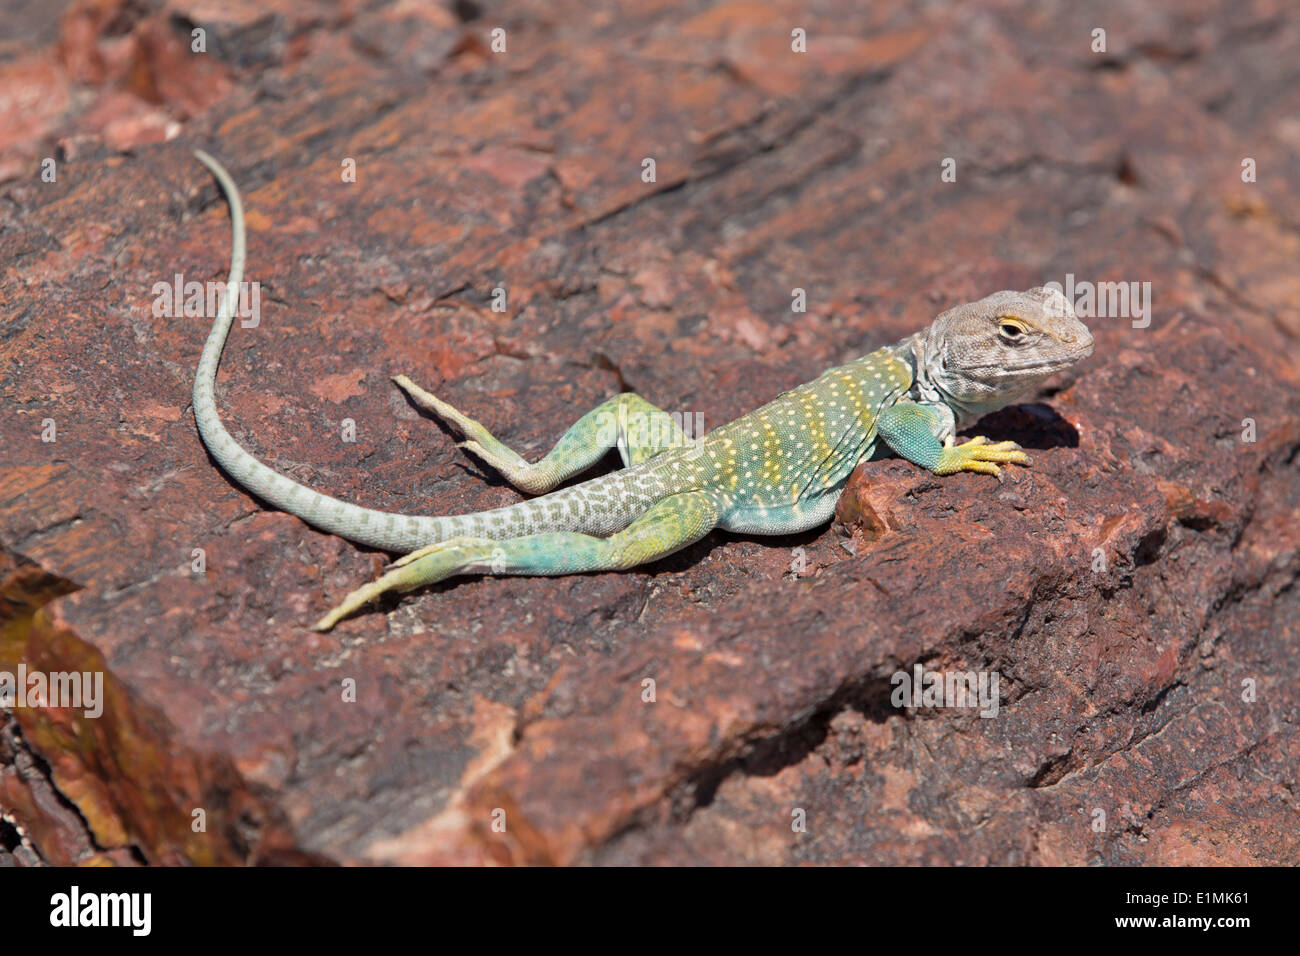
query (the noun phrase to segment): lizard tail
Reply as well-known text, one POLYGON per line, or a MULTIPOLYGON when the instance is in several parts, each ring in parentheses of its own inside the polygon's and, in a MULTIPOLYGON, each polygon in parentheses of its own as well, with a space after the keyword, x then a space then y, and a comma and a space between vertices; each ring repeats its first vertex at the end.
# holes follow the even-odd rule
POLYGON ((226 290, 200 359, 193 390, 193 406, 198 430, 209 452, 223 470, 245 489, 281 510, 297 516, 318 529, 341 536, 357 543, 393 552, 408 552, 461 535, 500 538, 564 529, 561 513, 574 511, 558 508, 556 498, 566 496, 566 492, 486 512, 455 516, 413 516, 380 511, 341 501, 291 480, 257 459, 234 440, 221 420, 214 397, 216 375, 224 346, 232 325, 246 258, 244 215, 238 190, 226 169, 211 155, 196 149, 195 156, 212 172, 224 194, 230 210, 233 234, 231 264, 226 290))

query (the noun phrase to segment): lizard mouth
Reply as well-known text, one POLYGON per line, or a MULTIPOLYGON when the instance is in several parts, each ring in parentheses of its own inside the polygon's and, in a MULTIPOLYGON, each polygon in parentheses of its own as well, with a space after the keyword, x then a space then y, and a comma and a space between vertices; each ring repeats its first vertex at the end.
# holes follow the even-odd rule
POLYGON ((969 371, 990 371, 1006 373, 1039 372, 1044 375, 1067 368, 1091 354, 1092 350, 1091 342, 1086 349, 1058 359, 1013 364, 1003 363, 990 363, 968 366, 969 371))

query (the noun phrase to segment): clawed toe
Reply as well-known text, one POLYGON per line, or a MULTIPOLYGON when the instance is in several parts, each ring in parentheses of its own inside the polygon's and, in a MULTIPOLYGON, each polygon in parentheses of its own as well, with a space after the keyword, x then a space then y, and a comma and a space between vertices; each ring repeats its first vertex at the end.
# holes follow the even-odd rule
POLYGON ((464 432, 467 423, 473 424, 472 421, 448 404, 414 383, 406 375, 396 375, 390 379, 400 388, 420 407, 437 415, 444 420, 454 424, 464 432))
POLYGON ((439 582, 453 575, 475 567, 489 559, 493 542, 464 537, 458 537, 424 547, 402 557, 389 566, 381 577, 349 593, 340 604, 313 625, 312 630, 327 631, 340 621, 386 593, 410 591, 422 586, 439 582))
POLYGON ((402 567, 442 547, 442 543, 438 543, 429 545, 407 554, 386 566, 384 571, 388 571, 402 567))
POLYGON ((1015 464, 1026 466, 1031 464, 1031 459, 1015 441, 1004 441, 990 444, 984 436, 976 436, 962 444, 945 448, 943 455, 948 460, 941 465, 942 473, 953 473, 959 471, 970 471, 995 476, 1001 481, 1003 476, 999 464, 1015 464))

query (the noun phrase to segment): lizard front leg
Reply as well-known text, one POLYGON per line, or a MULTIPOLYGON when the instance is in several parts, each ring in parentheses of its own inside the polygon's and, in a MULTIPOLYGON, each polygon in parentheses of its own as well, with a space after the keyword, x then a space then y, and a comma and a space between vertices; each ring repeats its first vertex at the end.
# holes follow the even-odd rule
POLYGON ((937 436, 949 431, 951 415, 946 416, 934 406, 908 401, 898 403, 881 413, 877 423, 878 433, 890 448, 904 458, 939 475, 950 475, 964 470, 994 475, 1001 480, 999 463, 1030 464, 1030 459, 1014 441, 991 443, 981 435, 959 445, 953 445, 950 433, 944 442, 937 436))
POLYGON ((460 445, 486 462, 522 491, 537 494, 548 492, 568 478, 591 467, 612 447, 617 447, 625 466, 637 464, 667 449, 688 446, 692 442, 672 416, 632 393, 623 393, 600 404, 573 424, 544 458, 531 464, 497 439, 481 424, 416 385, 405 376, 399 375, 392 380, 407 393, 417 405, 437 415, 461 431, 468 440, 460 445))
POLYGON ((502 540, 460 537, 423 548, 397 561, 384 576, 349 594, 344 601, 313 625, 313 630, 325 631, 366 604, 390 591, 404 592, 460 574, 473 573, 550 576, 605 570, 622 570, 662 558, 705 537, 717 524, 721 513, 714 496, 701 490, 665 497, 621 531, 604 538, 572 532, 547 533, 502 540))

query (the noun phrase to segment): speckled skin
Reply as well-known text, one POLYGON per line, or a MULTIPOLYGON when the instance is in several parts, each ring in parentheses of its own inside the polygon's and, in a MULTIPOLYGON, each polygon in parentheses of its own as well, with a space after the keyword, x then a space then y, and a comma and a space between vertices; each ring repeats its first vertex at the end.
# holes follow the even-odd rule
MULTIPOLYGON (((1026 292, 1002 292, 944 312, 924 331, 837 368, 694 441, 670 417, 634 394, 616 396, 579 419, 541 462, 528 463, 471 419, 400 375, 393 380, 416 402, 465 434, 464 446, 527 492, 544 493, 598 461, 612 444, 620 451, 625 470, 504 508, 461 516, 405 516, 366 509, 313 491, 277 473, 241 448, 222 425, 213 396, 217 364, 233 319, 223 305, 204 348, 193 392, 196 421, 206 446, 221 466, 247 490, 320 528, 384 550, 409 552, 378 580, 358 589, 313 626, 323 631, 386 591, 405 591, 463 573, 550 575, 628 568, 661 558, 702 538, 715 528, 757 534, 785 534, 813 528, 829 520, 852 469, 885 447, 940 475, 972 470, 999 476, 998 463, 1028 464, 1028 457, 1012 442, 990 444, 981 436, 956 446, 952 436, 963 421, 1015 401, 1049 376, 1091 353, 1092 337, 1061 294, 1037 288, 1026 292)), ((236 187, 220 164, 202 152, 197 156, 215 175, 230 203, 234 237, 227 303, 235 303, 244 260, 243 216, 236 187)))

